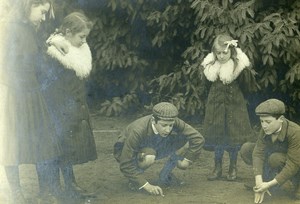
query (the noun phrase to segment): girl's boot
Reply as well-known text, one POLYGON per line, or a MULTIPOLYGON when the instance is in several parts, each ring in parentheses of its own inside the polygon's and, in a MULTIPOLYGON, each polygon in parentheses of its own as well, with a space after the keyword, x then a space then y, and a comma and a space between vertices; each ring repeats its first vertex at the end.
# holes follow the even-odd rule
POLYGON ((227 178, 228 181, 232 181, 236 180, 237 176, 237 163, 238 149, 235 148, 234 150, 230 151, 229 150, 229 155, 230 161, 228 173, 227 178))
POLYGON ((215 149, 215 158, 214 162, 215 162, 214 170, 208 175, 207 179, 211 181, 219 179, 222 175, 222 161, 224 152, 224 148, 221 146, 216 146, 215 149))
POLYGON ((61 184, 60 186, 59 169, 57 163, 55 160, 48 160, 50 161, 38 162, 36 165, 36 169, 38 178, 39 186, 39 195, 38 202, 41 203, 57 203, 59 198, 62 197, 61 184))
POLYGON ((215 159, 215 166, 213 171, 208 175, 207 179, 211 181, 219 179, 222 175, 222 159, 215 159))
POLYGON ((61 170, 63 175, 65 186, 65 191, 68 197, 78 199, 76 198, 81 198, 83 199, 89 197, 95 197, 95 195, 87 192, 77 185, 74 174, 72 165, 66 165, 62 167, 61 166, 61 170))
POLYGON ((236 166, 237 160, 234 160, 230 159, 230 163, 228 172, 227 179, 228 181, 232 181, 236 180, 237 176, 237 168, 236 166))

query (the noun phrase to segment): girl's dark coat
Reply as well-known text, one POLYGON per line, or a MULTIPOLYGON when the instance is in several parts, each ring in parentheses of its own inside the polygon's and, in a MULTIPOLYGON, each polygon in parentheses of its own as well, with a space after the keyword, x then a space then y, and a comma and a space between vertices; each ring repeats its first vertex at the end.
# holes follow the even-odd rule
POLYGON ((60 143, 63 151, 63 155, 60 162, 72 164, 79 164, 94 160, 97 158, 96 146, 90 120, 88 107, 86 99, 85 80, 77 77, 75 71, 71 69, 68 69, 55 59, 49 56, 48 56, 46 60, 47 61, 46 66, 41 71, 39 79, 43 85, 43 92, 53 120, 55 124, 56 135, 60 143))
POLYGON ((58 145, 54 139, 54 129, 50 119, 46 104, 41 92, 41 88, 37 78, 37 69, 41 64, 41 59, 39 53, 43 52, 38 45, 38 36, 34 28, 31 24, 22 22, 10 22, 1 27, 0 58, 0 91, 1 95, 0 104, 0 159, 0 164, 7 165, 30 164, 34 164, 38 162, 54 158, 60 154, 58 145))

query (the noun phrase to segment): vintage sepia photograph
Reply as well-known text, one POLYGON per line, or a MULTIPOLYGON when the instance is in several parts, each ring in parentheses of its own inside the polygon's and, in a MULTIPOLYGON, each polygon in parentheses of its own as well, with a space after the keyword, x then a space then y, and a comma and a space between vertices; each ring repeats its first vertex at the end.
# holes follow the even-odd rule
POLYGON ((189 204, 249 204, 253 203, 276 204, 300 204, 300 0, 76 0, 0 0, 0 204, 189 204))

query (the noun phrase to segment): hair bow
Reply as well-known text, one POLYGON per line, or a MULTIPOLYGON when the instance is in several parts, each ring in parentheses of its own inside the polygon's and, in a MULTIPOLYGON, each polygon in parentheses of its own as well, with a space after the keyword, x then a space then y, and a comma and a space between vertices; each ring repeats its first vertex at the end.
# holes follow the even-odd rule
POLYGON ((230 45, 231 46, 237 47, 238 40, 229 40, 231 41, 226 41, 223 43, 227 45, 225 49, 225 51, 227 51, 230 45))

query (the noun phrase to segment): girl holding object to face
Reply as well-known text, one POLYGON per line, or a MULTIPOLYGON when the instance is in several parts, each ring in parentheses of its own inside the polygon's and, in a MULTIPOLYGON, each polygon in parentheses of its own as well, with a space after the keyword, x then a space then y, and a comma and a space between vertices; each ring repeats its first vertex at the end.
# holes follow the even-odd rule
POLYGON ((255 79, 250 70, 250 62, 246 54, 239 48, 237 46, 238 41, 227 35, 221 34, 216 37, 213 43, 212 50, 204 59, 201 65, 204 67, 204 75, 210 86, 206 107, 204 123, 204 130, 203 134, 206 140, 205 148, 213 149, 215 153, 215 166, 212 172, 208 177, 208 180, 214 180, 219 179, 222 175, 222 164, 223 156, 225 149, 229 154, 230 163, 227 178, 228 182, 237 179, 237 158, 240 147, 248 138, 252 137, 253 133, 250 124, 247 108, 247 102, 244 97, 245 88, 251 90, 256 84, 255 79))

